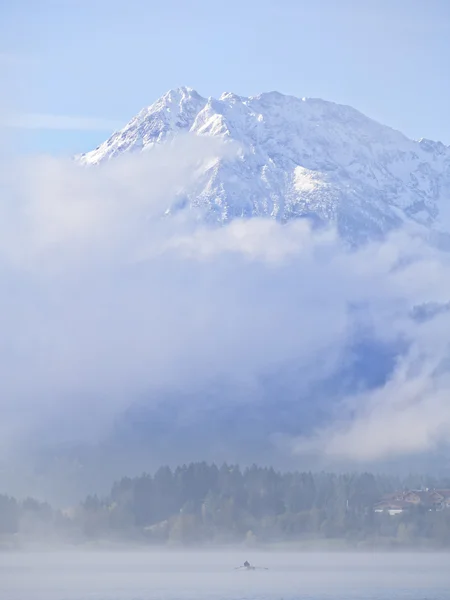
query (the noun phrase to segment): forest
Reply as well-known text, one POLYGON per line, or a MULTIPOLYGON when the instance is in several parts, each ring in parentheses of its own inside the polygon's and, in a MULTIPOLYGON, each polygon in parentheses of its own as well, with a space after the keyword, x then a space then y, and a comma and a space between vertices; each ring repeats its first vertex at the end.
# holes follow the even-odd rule
POLYGON ((297 547, 312 545, 345 548, 450 548, 450 509, 434 510, 421 506, 413 506, 400 514, 376 513, 373 506, 384 496, 397 490, 450 488, 450 479, 414 476, 404 478, 366 473, 341 474, 301 472, 278 472, 271 468, 254 466, 242 469, 238 466, 194 463, 174 468, 162 467, 155 473, 132 478, 126 477, 114 483, 109 494, 104 497, 92 495, 75 505, 62 509, 32 498, 17 500, 5 494, 0 495, 0 542, 4 545, 29 541, 62 542, 72 544, 100 542, 190 546, 240 544, 255 546, 290 544, 297 547))

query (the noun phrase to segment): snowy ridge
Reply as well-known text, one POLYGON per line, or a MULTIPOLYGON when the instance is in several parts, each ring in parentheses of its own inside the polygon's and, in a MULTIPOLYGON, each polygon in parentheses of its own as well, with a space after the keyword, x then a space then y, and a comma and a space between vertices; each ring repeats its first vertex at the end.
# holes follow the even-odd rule
POLYGON ((433 228, 443 228, 441 212, 450 198, 450 146, 428 140, 412 141, 397 131, 373 121, 353 108, 318 99, 297 98, 274 92, 266 93, 253 97, 242 97, 226 92, 218 99, 202 97, 190 88, 184 87, 171 91, 143 110, 123 128, 94 150, 78 157, 82 164, 95 165, 124 153, 147 150, 184 132, 238 141, 243 151, 234 160, 224 159, 206 165, 195 186, 186 196, 188 204, 206 209, 209 219, 222 223, 236 217, 269 216, 283 221, 294 217, 309 216, 320 222, 334 222, 346 238, 363 239, 384 233, 406 221, 412 221, 433 228))

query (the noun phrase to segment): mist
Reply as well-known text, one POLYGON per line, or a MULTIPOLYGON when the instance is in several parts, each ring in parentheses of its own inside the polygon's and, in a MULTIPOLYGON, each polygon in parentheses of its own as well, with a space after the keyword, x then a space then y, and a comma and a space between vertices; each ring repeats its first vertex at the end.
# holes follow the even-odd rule
POLYGON ((109 554, 94 552, 60 554, 50 553, 15 555, 0 555, 0 567, 4 572, 1 589, 11 598, 33 597, 37 599, 55 600, 62 595, 69 600, 94 596, 127 599, 131 597, 195 598, 218 597, 274 598, 287 597, 334 598, 338 592, 347 598, 388 598, 395 594, 401 597, 406 593, 434 594, 430 597, 445 597, 449 582, 445 555, 342 554, 310 553, 257 552, 241 547, 231 551, 187 552, 124 552, 109 554), (256 564, 266 565, 269 570, 248 573, 233 570, 246 557, 256 564), (23 577, 23 569, 27 569, 27 577, 23 577))
MULTIPOLYGON (((305 219, 284 224, 266 219, 237 220, 221 227, 208 225, 200 209, 181 209, 180 201, 198 175, 224 157, 232 161, 240 148, 211 139, 188 136, 136 156, 121 157, 95 168, 83 168, 68 160, 44 156, 1 160, 0 255, 2 341, 0 345, 1 398, 0 453, 3 469, 0 483, 25 493, 35 484, 29 479, 33 453, 67 445, 98 445, 113 434, 124 413, 144 397, 146 406, 163 402, 166 394, 180 397, 177 411, 188 398, 189 420, 194 423, 199 413, 235 405, 237 411, 249 406, 262 415, 265 409, 265 376, 281 373, 303 416, 320 404, 327 417, 314 421, 310 430, 271 431, 266 440, 273 454, 302 466, 311 457, 330 467, 343 461, 348 465, 377 464, 388 456, 409 460, 444 447, 450 431, 448 344, 449 310, 432 310, 424 320, 415 318, 416 307, 445 306, 450 297, 450 255, 429 244, 424 231, 404 228, 383 239, 350 249, 332 228, 317 228, 305 219), (336 387, 333 394, 317 391, 323 381, 333 381, 351 362, 357 362, 352 344, 361 338, 400 350, 377 382, 369 384, 355 371, 349 386, 336 387), (201 392, 218 385, 215 395, 201 392), (219 392, 225 382, 231 392, 219 392)), ((169 451, 174 460, 186 454, 183 439, 169 451)), ((160 450, 151 457, 154 464, 165 464, 169 456, 160 450)), ((202 448, 205 460, 221 458, 205 444, 202 448)), ((246 461, 245 434, 236 451, 246 461)), ((124 475, 133 468, 132 461, 120 465, 124 475)))

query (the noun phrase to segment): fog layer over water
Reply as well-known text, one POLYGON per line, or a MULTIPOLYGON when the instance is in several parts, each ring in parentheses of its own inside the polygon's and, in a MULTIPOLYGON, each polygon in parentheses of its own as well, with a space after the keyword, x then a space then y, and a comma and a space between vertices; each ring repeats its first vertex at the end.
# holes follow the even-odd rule
POLYGON ((450 579, 447 554, 324 554, 253 552, 243 548, 230 552, 131 552, 125 553, 83 552, 0 554, 0 598, 7 600, 111 600, 244 599, 273 600, 336 598, 378 599, 443 600, 449 597, 450 579), (269 569, 246 572, 233 569, 246 560, 269 569))

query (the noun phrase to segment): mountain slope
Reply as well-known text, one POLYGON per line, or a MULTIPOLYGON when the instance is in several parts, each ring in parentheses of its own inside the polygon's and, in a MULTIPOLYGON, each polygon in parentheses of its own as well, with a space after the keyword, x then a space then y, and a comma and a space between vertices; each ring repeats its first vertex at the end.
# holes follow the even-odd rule
POLYGON ((406 221, 412 221, 427 226, 442 228, 441 210, 450 194, 450 147, 428 140, 412 141, 399 132, 375 122, 352 108, 317 99, 301 99, 274 92, 246 98, 227 92, 218 99, 204 98, 190 88, 180 88, 169 92, 139 114, 94 151, 82 155, 77 159, 84 165, 98 164, 123 154, 145 150, 185 132, 239 142, 241 150, 236 160, 224 159, 205 165, 193 190, 186 194, 188 203, 205 209, 209 219, 222 223, 237 217, 268 216, 283 220, 295 217, 310 216, 320 223, 334 222, 345 237, 356 240, 384 233, 406 221))

